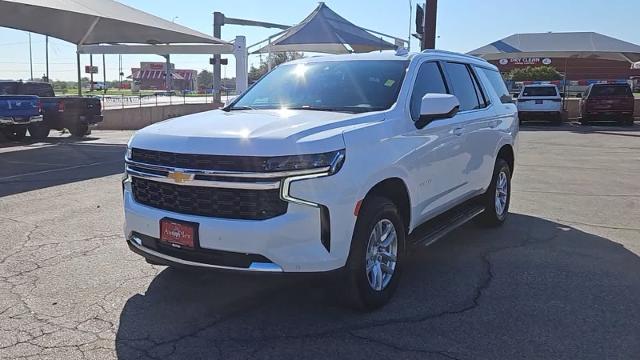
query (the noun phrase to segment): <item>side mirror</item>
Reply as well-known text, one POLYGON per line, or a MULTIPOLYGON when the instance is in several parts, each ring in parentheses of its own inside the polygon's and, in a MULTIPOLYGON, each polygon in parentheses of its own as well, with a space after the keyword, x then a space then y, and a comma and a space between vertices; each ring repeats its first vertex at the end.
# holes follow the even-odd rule
POLYGON ((566 93, 562 92, 560 93, 560 97, 564 99, 565 98, 565 94, 566 93))
POLYGON ((435 120, 451 118, 456 115, 460 107, 460 103, 456 96, 448 94, 426 94, 422 99, 421 104, 419 120, 415 122, 416 128, 421 129, 428 125, 430 123, 435 120))
POLYGON ((582 98, 583 96, 583 94, 581 93, 577 93, 576 97, 578 98, 582 98))

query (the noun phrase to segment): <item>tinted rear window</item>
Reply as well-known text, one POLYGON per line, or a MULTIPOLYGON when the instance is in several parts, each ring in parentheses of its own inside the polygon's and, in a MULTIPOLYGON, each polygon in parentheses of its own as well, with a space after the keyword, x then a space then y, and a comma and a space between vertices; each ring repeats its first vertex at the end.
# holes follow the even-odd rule
POLYGON ((595 86, 591 89, 590 96, 632 96, 631 90, 629 86, 595 86))
POLYGON ((16 90, 16 83, 8 82, 0 82, 0 95, 15 95, 17 91, 16 90))
POLYGON ((528 97, 554 96, 554 97, 558 95, 557 93, 557 89, 554 87, 525 87, 523 92, 523 96, 528 97))
POLYGON ((23 95, 32 95, 42 97, 51 97, 55 96, 51 86, 45 83, 25 83, 21 85, 20 92, 23 95))

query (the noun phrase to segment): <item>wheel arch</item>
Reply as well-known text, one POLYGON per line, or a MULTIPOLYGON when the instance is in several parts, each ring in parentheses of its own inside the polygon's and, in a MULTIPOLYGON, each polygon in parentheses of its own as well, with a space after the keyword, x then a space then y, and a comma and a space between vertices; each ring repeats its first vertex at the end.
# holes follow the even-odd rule
POLYGON ((400 178, 396 177, 392 177, 380 181, 376 184, 368 191, 363 200, 364 204, 367 200, 367 199, 374 195, 385 197, 392 201, 396 206, 404 224, 405 230, 408 233, 411 220, 411 202, 407 184, 400 178))
POLYGON ((497 154, 496 159, 500 158, 508 162, 508 164, 512 175, 514 171, 515 159, 515 153, 513 148, 511 144, 504 144, 499 150, 497 154))

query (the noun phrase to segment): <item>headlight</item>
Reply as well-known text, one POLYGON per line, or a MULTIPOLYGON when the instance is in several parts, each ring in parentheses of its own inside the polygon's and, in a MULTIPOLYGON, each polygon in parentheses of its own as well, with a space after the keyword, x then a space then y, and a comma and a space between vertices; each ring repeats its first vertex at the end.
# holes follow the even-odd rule
POLYGON ((264 166, 265 171, 272 172, 290 171, 303 170, 324 169, 328 168, 329 174, 333 174, 340 170, 345 160, 345 149, 331 152, 316 154, 299 155, 275 157, 266 160, 264 166))
POLYGON ((132 156, 132 148, 128 147, 127 148, 125 158, 126 160, 130 160, 132 156))

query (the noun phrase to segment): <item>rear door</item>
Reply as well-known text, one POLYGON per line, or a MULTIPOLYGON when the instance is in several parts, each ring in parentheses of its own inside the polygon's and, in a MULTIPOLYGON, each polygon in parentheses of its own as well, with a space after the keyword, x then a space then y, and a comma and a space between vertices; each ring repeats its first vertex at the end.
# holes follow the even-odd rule
POLYGON ((489 166, 493 167, 492 161, 495 141, 495 129, 498 125, 496 118, 495 108, 483 88, 473 67, 465 63, 448 62, 445 67, 448 81, 452 88, 453 93, 459 100, 461 104, 460 111, 456 116, 456 128, 463 133, 458 136, 462 144, 458 156, 460 158, 457 179, 458 186, 452 194, 453 201, 460 202, 475 194, 485 186, 483 172, 489 166))

